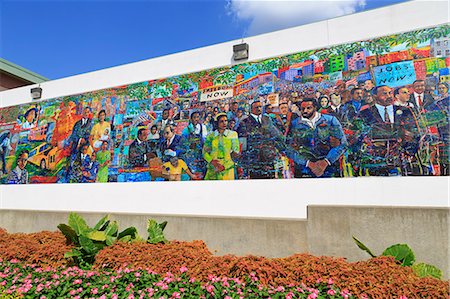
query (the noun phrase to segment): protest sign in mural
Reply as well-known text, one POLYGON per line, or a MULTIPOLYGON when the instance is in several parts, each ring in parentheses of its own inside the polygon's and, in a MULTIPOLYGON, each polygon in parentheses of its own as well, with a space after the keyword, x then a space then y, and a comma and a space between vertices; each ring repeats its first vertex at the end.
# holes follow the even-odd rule
POLYGON ((1 180, 2 184, 75 183, 198 180, 274 179, 370 176, 415 176, 449 175, 449 102, 448 89, 450 57, 442 55, 442 44, 449 43, 450 26, 445 25, 411 32, 225 67, 96 91, 0 109, 0 152, 1 180))

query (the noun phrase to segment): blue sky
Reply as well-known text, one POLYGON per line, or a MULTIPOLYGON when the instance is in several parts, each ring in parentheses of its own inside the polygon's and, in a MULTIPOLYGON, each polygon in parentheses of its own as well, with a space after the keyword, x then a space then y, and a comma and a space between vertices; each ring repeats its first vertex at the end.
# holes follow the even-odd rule
POLYGON ((47 1, 35 0, 0 0, 0 57, 22 66, 50 79, 55 79, 138 61, 240 38, 313 22, 338 16, 406 1, 404 0, 376 0, 314 1, 310 0, 284 1, 203 0, 199 1, 178 0, 154 1, 141 0, 117 1, 100 0, 96 1, 58 0, 47 1))

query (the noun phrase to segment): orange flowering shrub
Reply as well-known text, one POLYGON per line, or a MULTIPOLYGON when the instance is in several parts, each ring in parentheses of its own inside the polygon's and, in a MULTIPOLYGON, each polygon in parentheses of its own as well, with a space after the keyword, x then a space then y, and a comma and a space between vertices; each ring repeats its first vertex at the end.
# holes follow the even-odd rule
MULTIPOLYGON (((351 263, 342 258, 322 256, 315 256, 308 254, 297 254, 283 258, 269 258, 254 256, 239 257, 234 255, 214 256, 203 241, 184 242, 180 241, 173 241, 167 244, 149 244, 142 242, 126 243, 118 242, 101 250, 97 256, 93 266, 95 270, 113 269, 117 270, 125 266, 131 268, 148 268, 158 273, 177 273, 181 267, 188 267, 190 276, 206 282, 211 275, 219 277, 240 278, 255 275, 263 285, 277 286, 303 283, 307 285, 331 281, 340 289, 346 289, 359 298, 399 298, 405 295, 408 299, 415 298, 450 298, 449 282, 431 278, 420 278, 414 274, 411 268, 398 265, 392 257, 378 257, 363 261, 351 263)), ((0 258, 7 259, 14 258, 24 262, 48 265, 55 267, 66 264, 63 254, 72 248, 66 245, 64 236, 58 232, 43 232, 31 234, 9 234, 0 229, 0 258)))
POLYGON ((24 233, 18 233, 8 234, 5 229, 0 229, 0 258, 8 260, 11 259, 15 259, 29 263, 37 263, 43 266, 47 266, 56 267, 66 265, 66 261, 64 258, 64 253, 70 250, 71 246, 66 245, 66 239, 61 233, 57 232, 42 231, 42 232, 26 234, 24 233))

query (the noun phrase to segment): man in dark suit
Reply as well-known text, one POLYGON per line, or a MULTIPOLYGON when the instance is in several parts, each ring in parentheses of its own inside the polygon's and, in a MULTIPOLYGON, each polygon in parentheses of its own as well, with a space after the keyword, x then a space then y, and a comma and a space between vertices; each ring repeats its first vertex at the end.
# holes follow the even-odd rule
POLYGON ((70 165, 68 173, 68 178, 70 183, 81 183, 83 180, 83 170, 87 168, 89 165, 91 161, 90 157, 88 153, 89 144, 85 143, 86 144, 81 145, 78 152, 72 155, 70 161, 70 165))
POLYGON ((406 159, 414 156, 417 152, 419 145, 419 130, 416 124, 412 107, 405 107, 394 105, 394 98, 392 89, 387 86, 379 86, 373 89, 375 100, 375 105, 367 108, 360 112, 360 116, 365 125, 364 133, 366 138, 365 143, 366 159, 361 162, 366 162, 366 168, 371 175, 388 176, 413 171, 405 166, 406 159))
POLYGON ((434 102, 433 98, 429 95, 425 93, 426 86, 424 80, 416 80, 413 84, 413 92, 410 96, 410 102, 413 106, 415 114, 421 114, 427 111, 434 102))
POLYGON ((353 121, 360 112, 361 109, 364 104, 362 101, 363 101, 364 93, 362 89, 358 87, 355 88, 350 91, 352 99, 351 100, 343 105, 341 111, 341 120, 345 122, 345 123, 349 123, 353 122, 353 121))
POLYGON ((170 159, 172 152, 175 152, 177 157, 181 157, 182 159, 182 153, 183 155, 184 151, 182 144, 182 138, 180 135, 176 135, 174 131, 174 128, 170 125, 169 125, 164 128, 163 133, 163 137, 160 142, 159 148, 162 155, 162 158, 163 162, 168 162, 170 159))
POLYGON ((84 107, 82 114, 82 118, 75 123, 73 128, 72 133, 69 139, 70 141, 70 146, 71 154, 77 153, 81 146, 88 142, 92 127, 92 121, 90 117, 90 113, 91 111, 89 107, 84 107))
POLYGON ((267 169, 273 168, 273 161, 269 161, 263 157, 265 151, 260 150, 263 148, 275 148, 275 139, 283 135, 274 126, 270 117, 262 113, 262 103, 258 100, 251 103, 251 113, 245 118, 240 121, 237 131, 240 141, 243 142, 243 152, 241 162, 244 172, 244 176, 255 179, 268 178, 272 178, 272 173, 267 172, 267 169))
POLYGON ((148 135, 148 129, 142 128, 138 130, 138 135, 136 139, 130 144, 129 149, 129 165, 132 167, 143 167, 147 166, 149 159, 155 157, 155 153, 147 139, 148 135))

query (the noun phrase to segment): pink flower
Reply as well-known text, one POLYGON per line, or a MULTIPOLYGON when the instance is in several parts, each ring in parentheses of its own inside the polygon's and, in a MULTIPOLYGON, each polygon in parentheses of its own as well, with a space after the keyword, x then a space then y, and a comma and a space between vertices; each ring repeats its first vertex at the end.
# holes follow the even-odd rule
POLYGON ((331 289, 327 291, 328 296, 329 295, 333 295, 332 296, 336 294, 335 290, 331 289))
POLYGON ((180 298, 180 293, 176 292, 175 291, 172 295, 172 298, 178 298, 176 299, 180 298))
POLYGON ((74 285, 79 284, 83 283, 82 282, 82 280, 80 279, 78 279, 73 282, 74 285))
POLYGON ((72 296, 74 296, 76 294, 76 290, 72 290, 68 293, 72 296))
POLYGON ((328 284, 330 285, 334 283, 333 279, 331 278, 328 279, 328 284))
POLYGON ((95 295, 96 294, 98 293, 98 288, 95 288, 91 290, 91 293, 95 295))
POLYGON ((308 295, 307 299, 314 299, 318 297, 317 293, 312 293, 308 295))
POLYGON ((291 292, 288 293, 288 295, 287 293, 285 298, 288 299, 292 299, 294 294, 291 292))
POLYGON ((398 298, 400 299, 409 299, 405 296, 403 295, 398 298))
POLYGON ((214 286, 210 285, 206 286, 206 288, 207 292, 212 293, 214 290, 214 286))
POLYGON ((341 296, 342 294, 343 298, 347 299, 351 295, 349 291, 346 289, 345 289, 341 291, 341 296))
POLYGON ((183 273, 188 271, 188 268, 186 266, 182 266, 180 269, 180 272, 183 273))

